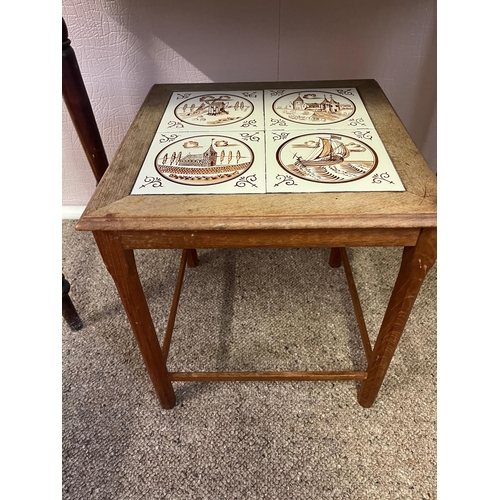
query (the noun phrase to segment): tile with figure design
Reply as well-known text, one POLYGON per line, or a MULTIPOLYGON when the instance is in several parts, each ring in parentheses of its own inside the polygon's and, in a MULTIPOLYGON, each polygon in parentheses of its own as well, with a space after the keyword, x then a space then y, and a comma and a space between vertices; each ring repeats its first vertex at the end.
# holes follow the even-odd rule
POLYGON ((266 130, 289 130, 310 129, 321 130, 374 128, 373 124, 361 98, 356 88, 316 88, 312 89, 281 89, 265 90, 264 95, 266 130))
POLYGON ((215 131, 239 130, 249 132, 253 130, 264 130, 263 91, 250 91, 190 92, 173 92, 160 123, 158 130, 163 132, 172 131, 191 131, 195 130, 204 131, 210 130, 215 131))
POLYGON ((220 132, 214 129, 213 131, 171 132, 157 132, 153 140, 130 195, 178 194, 208 194, 265 193, 265 152, 263 131, 248 132, 236 131, 220 132))

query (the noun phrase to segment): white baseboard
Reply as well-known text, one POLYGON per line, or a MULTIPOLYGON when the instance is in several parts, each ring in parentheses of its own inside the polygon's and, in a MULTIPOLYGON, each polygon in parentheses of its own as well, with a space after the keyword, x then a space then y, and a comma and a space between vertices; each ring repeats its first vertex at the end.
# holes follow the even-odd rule
POLYGON ((81 216, 86 207, 87 206, 62 206, 62 219, 73 219, 78 220, 81 216))

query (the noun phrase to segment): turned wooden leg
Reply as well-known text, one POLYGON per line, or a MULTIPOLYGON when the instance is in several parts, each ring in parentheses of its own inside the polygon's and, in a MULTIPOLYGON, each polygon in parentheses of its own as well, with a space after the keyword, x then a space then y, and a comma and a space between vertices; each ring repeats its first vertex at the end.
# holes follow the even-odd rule
POLYGON ((78 135, 85 153, 97 182, 99 182, 108 166, 108 163, 103 144, 87 92, 83 80, 76 56, 69 39, 67 27, 63 18, 62 23, 62 94, 69 113, 78 135))
POLYGON ((436 228, 426 228, 421 231, 416 246, 404 248, 401 266, 382 324, 381 328, 368 364, 367 377, 362 383, 358 396, 358 400, 361 405, 368 408, 374 403, 415 301, 422 283, 427 273, 433 267, 436 257, 436 228))
POLYGON ((62 274, 62 315, 65 320, 71 329, 71 330, 76 331, 80 330, 84 326, 77 312, 69 295, 70 288, 70 284, 65 278, 62 274))
POLYGON ((143 358, 161 404, 163 408, 168 409, 174 407, 176 400, 172 385, 168 379, 167 371, 162 352, 157 336, 137 270, 133 250, 127 250, 123 248, 119 237, 113 232, 94 232, 94 236, 105 264, 114 281, 133 330, 143 358))
POLYGON ((188 249, 187 252, 187 265, 190 267, 196 267, 198 264, 198 258, 196 249, 188 249))
POLYGON ((332 267, 340 267, 342 261, 340 248, 333 247, 331 250, 329 261, 329 265, 332 267))

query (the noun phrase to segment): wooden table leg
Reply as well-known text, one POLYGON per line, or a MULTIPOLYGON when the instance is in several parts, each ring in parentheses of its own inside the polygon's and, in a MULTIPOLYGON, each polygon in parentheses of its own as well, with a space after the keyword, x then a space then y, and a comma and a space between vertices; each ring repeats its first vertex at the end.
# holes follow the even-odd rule
POLYGON ((367 377, 362 383, 358 396, 359 403, 364 407, 371 407, 376 398, 407 321, 422 283, 427 273, 433 267, 436 257, 436 228, 424 228, 421 232, 415 247, 404 247, 401 267, 373 351, 368 364, 367 377))
POLYGON ((342 261, 340 248, 334 247, 330 249, 332 250, 331 251, 329 259, 329 265, 332 267, 340 267, 342 261))
POLYGON ((76 331, 80 330, 83 326, 82 321, 77 312, 69 295, 70 288, 70 284, 65 278, 63 273, 62 275, 62 315, 68 324, 72 331, 76 331))
POLYGON ((198 264, 198 257, 196 249, 188 249, 187 252, 187 265, 190 267, 196 267, 198 264))
POLYGON ((162 407, 168 409, 174 407, 176 400, 172 384, 167 378, 168 374, 164 359, 137 270, 133 250, 124 249, 118 236, 111 232, 104 232, 94 232, 94 236, 105 264, 115 283, 131 325, 151 379, 162 407))

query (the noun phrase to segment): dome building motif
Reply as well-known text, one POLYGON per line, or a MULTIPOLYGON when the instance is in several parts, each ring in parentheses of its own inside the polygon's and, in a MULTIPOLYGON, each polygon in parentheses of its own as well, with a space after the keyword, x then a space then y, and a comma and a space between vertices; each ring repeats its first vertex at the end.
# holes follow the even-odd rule
POLYGON ((346 97, 332 93, 320 93, 313 91, 302 91, 284 95, 275 100, 272 106, 275 113, 282 118, 296 123, 317 125, 338 123, 351 117, 356 112, 356 107, 354 103, 346 97))

